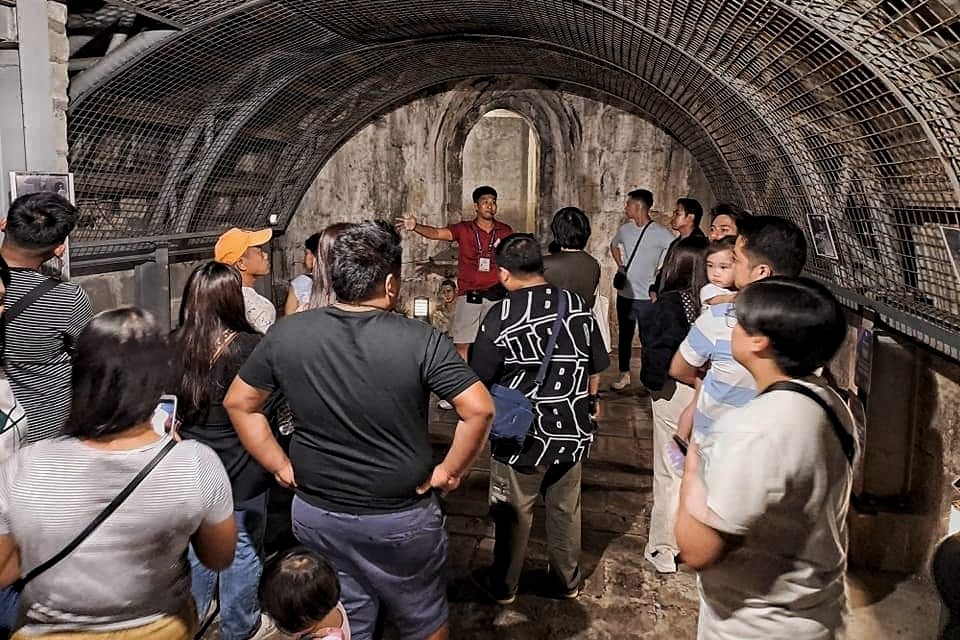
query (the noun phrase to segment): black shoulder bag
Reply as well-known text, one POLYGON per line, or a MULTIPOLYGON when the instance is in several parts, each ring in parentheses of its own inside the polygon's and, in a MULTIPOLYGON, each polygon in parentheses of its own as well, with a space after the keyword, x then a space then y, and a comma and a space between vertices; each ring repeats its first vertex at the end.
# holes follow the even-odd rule
POLYGON ((764 389, 761 395, 772 391, 783 390, 798 393, 807 397, 814 401, 825 411, 832 426, 838 438, 844 454, 849 464, 853 465, 855 453, 855 441, 853 436, 846 430, 833 409, 821 396, 811 389, 804 385, 793 381, 779 381, 764 389))
MULTIPOLYGON (((512 441, 522 445, 533 422, 533 401, 519 390, 495 384, 489 389, 495 405, 495 415, 489 439, 499 441, 512 441)), ((563 290, 558 289, 559 299, 557 310, 557 317, 552 326, 551 333, 544 351, 544 355, 537 374, 531 396, 535 394, 544 381, 547 371, 567 309, 567 297, 563 290)))
POLYGON ((15 303, 5 310, 3 317, 6 323, 10 323, 24 311, 46 293, 50 291, 62 282, 54 278, 48 278, 29 291, 15 303))
POLYGON ((643 228, 639 237, 624 268, 618 270, 614 276, 613 283, 614 288, 621 291, 625 286, 627 282, 627 273, 645 234, 651 223, 649 221, 643 228))
POLYGON ((177 442, 172 439, 155 456, 88 526, 59 552, 51 558, 37 566, 24 576, 18 579, 11 585, 11 589, 18 593, 22 591, 27 584, 60 562, 68 556, 102 524, 130 495, 173 448, 177 442))

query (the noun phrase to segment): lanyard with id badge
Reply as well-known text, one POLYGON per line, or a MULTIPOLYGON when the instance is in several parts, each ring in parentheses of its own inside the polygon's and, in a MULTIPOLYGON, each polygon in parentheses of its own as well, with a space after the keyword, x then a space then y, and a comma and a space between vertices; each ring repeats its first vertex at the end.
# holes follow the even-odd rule
POLYGON ((491 229, 489 239, 489 245, 486 252, 483 251, 483 245, 480 236, 479 229, 475 224, 474 232, 477 245, 478 257, 478 272, 486 273, 491 271, 492 265, 492 257, 497 243, 496 228, 491 229))

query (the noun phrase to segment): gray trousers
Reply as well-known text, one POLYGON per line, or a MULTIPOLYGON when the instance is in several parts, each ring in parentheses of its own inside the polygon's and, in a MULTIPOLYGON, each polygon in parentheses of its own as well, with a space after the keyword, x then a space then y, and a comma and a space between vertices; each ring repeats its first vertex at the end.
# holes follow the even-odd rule
POLYGON ((579 462, 536 467, 532 473, 521 473, 512 467, 492 459, 490 473, 490 501, 491 515, 495 525, 495 539, 492 577, 508 588, 511 593, 516 591, 523 566, 533 518, 533 508, 538 496, 543 496, 546 509, 546 529, 550 571, 567 589, 573 589, 580 579, 578 566, 581 547, 581 488, 582 466, 579 462))

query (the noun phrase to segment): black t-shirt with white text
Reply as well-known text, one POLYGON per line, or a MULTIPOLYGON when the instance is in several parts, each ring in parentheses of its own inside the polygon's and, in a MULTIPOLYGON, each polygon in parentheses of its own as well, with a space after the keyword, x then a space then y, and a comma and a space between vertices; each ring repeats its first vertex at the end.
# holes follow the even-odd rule
POLYGON ((428 430, 429 392, 450 400, 478 381, 477 377, 458 355, 450 339, 425 323, 380 310, 355 312, 329 307, 293 314, 274 325, 240 370, 239 377, 252 386, 266 390, 282 390, 296 419, 289 452, 297 485, 297 494, 310 505, 342 513, 384 513, 407 509, 420 500, 415 488, 430 478, 433 462, 428 430))
POLYGON ((588 385, 590 376, 607 368, 609 360, 596 320, 584 299, 575 293, 546 284, 511 291, 506 299, 493 306, 483 320, 471 356, 470 364, 487 386, 495 383, 516 389, 534 401, 534 421, 522 447, 507 443, 495 443, 492 450, 494 457, 516 467, 523 467, 578 462, 587 457, 594 438, 594 428, 589 415, 588 385), (557 312, 559 295, 567 296, 567 311, 542 386, 534 393, 535 381, 557 312))

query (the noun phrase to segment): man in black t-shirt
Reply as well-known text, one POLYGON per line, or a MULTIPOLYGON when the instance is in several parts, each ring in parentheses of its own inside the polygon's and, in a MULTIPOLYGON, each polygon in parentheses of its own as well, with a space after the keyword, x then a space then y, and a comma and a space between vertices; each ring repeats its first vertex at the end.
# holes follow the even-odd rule
POLYGON ((494 410, 489 393, 456 351, 452 342, 433 327, 391 312, 400 291, 401 247, 398 232, 384 223, 367 222, 342 232, 335 241, 332 283, 338 302, 330 307, 296 314, 277 322, 243 366, 224 403, 246 449, 284 485, 294 487, 293 530, 300 542, 329 558, 342 574, 342 598, 356 640, 371 637, 381 601, 389 610, 403 637, 434 639, 447 638, 447 603, 444 573, 447 543, 440 507, 431 489, 443 492, 455 489, 484 445, 494 410), (451 402, 461 418, 446 458, 434 467, 428 429, 429 392, 451 402), (297 420, 287 457, 274 438, 261 411, 270 392, 281 390, 297 420))
POLYGON ((491 446, 490 492, 491 512, 496 528, 493 565, 472 575, 477 586, 496 602, 507 605, 514 600, 530 533, 533 507, 538 494, 543 495, 546 508, 550 572, 558 587, 555 594, 565 598, 577 598, 583 578, 579 569, 581 462, 588 455, 595 429, 592 415, 597 414, 599 375, 610 362, 592 310, 578 294, 550 285, 543 276, 543 261, 538 243, 531 235, 517 234, 506 237, 496 249, 500 281, 509 292, 507 298, 493 307, 484 319, 471 358, 471 365, 486 385, 497 384, 520 391, 533 401, 533 422, 522 446, 510 441, 494 440, 491 446), (562 296, 566 297, 566 310, 542 385, 538 389, 535 383, 562 296))

